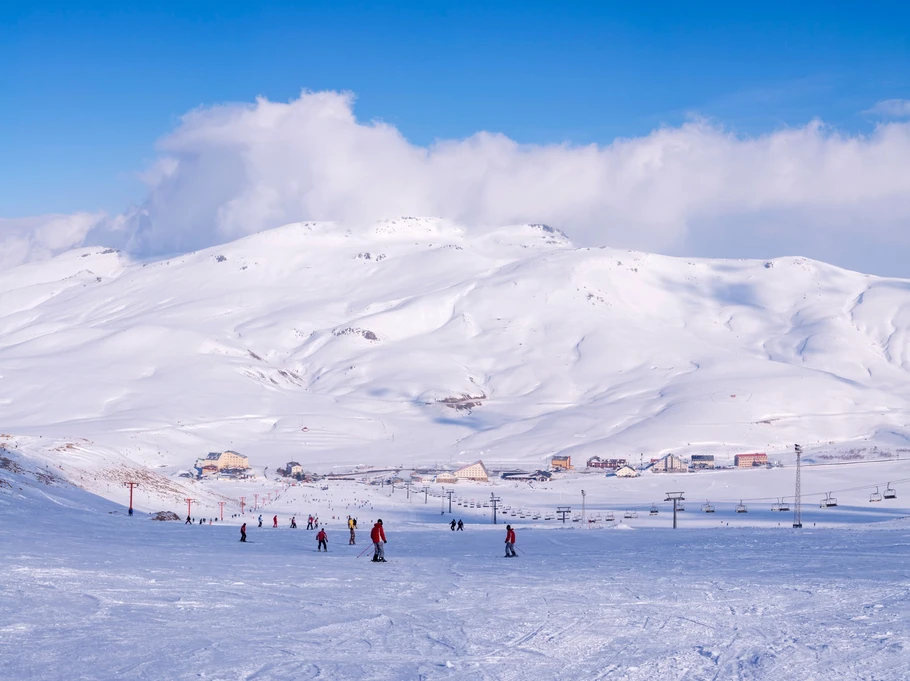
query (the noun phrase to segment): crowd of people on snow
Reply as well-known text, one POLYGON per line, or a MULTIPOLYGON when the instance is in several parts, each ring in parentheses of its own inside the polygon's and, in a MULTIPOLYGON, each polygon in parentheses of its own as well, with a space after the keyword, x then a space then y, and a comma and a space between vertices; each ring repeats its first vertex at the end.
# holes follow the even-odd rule
MULTIPOLYGON (((374 550, 372 562, 386 562, 384 551, 384 546, 387 542, 382 519, 378 519, 371 530, 370 537, 374 550)), ((516 537, 515 532, 511 525, 506 525, 505 557, 518 557, 515 549, 516 537)), ((317 552, 328 552, 328 535, 323 526, 316 535, 317 545, 317 552)), ((350 536, 348 545, 354 545, 357 522, 356 518, 348 516, 347 521, 350 536)), ((457 522, 453 519, 450 524, 450 530, 455 531, 464 531, 464 523, 460 518, 457 522)), ((308 529, 318 529, 318 518, 309 515, 308 529)), ((247 542, 246 522, 240 528, 241 537, 240 542, 247 542)), ((273 519, 273 528, 278 528, 278 518, 276 514, 273 519)), ((291 518, 291 527, 296 528, 295 517, 291 518)), ((262 515, 258 517, 259 527, 262 527, 262 515)))

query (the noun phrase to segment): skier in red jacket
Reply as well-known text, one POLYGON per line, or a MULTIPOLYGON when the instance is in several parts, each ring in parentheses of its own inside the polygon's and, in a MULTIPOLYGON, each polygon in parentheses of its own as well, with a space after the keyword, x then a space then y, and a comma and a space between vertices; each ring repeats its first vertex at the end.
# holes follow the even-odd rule
POLYGON ((506 525, 507 532, 505 542, 505 557, 517 557, 517 553, 515 552, 514 545, 516 540, 514 531, 510 525, 506 525))
POLYGON ((245 542, 247 541, 246 536, 246 523, 245 523, 241 526, 240 530, 241 536, 240 540, 241 542, 245 542))
POLYGON ((273 528, 278 528, 278 518, 276 514, 273 518, 273 528))
POLYGON ((374 544, 374 555, 372 561, 375 562, 385 562, 383 545, 387 543, 381 518, 379 519, 372 529, 370 534, 371 540, 374 544))
POLYGON ((318 533, 316 537, 318 542, 317 551, 325 550, 327 553, 327 535, 324 529, 321 529, 318 533))

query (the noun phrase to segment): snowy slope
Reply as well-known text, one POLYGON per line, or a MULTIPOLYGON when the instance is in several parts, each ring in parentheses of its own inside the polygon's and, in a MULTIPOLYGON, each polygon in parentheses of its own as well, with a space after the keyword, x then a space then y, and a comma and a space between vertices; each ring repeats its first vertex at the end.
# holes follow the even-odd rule
POLYGON ((172 477, 206 452, 231 447, 272 469, 292 458, 317 471, 366 463, 382 465, 483 460, 541 465, 553 452, 569 453, 578 462, 593 454, 634 458, 665 453, 714 453, 728 460, 739 451, 765 451, 782 460, 794 441, 811 449, 881 447, 892 453, 910 446, 907 330, 910 326, 910 282, 863 275, 797 257, 758 262, 681 259, 609 249, 576 249, 562 232, 545 226, 516 225, 478 236, 443 220, 401 217, 352 233, 322 222, 293 224, 218 247, 157 262, 137 262, 104 248, 83 249, 0 273, 0 432, 14 439, 21 454, 59 466, 70 479, 80 470, 152 467, 178 498, 185 490, 172 477))

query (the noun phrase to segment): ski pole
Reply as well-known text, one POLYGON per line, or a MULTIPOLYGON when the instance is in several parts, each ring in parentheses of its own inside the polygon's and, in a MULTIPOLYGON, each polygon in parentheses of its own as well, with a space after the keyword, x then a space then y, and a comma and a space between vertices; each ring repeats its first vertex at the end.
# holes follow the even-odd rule
POLYGON ((526 552, 522 551, 524 550, 519 547, 515 547, 520 551, 521 551, 522 554, 527 555, 526 552))
POLYGON ((365 554, 371 547, 369 545, 356 557, 359 558, 365 554))

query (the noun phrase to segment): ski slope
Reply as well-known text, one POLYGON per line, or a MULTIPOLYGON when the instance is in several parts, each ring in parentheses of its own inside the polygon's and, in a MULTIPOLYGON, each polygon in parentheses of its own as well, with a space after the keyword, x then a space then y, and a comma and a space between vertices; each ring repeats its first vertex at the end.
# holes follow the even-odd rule
POLYGON ((800 531, 741 527, 670 530, 664 513, 649 528, 644 521, 612 531, 518 523, 518 559, 503 559, 504 527, 467 516, 466 532, 451 532, 436 500, 349 483, 288 488, 263 511, 267 528, 255 528, 256 513, 210 525, 152 521, 144 512, 129 517, 117 506, 57 479, 40 479, 41 469, 0 470, 12 484, 0 493, 0 599, 0 679, 216 679, 562 679, 684 680, 735 679, 778 681, 828 679, 903 680, 910 661, 910 609, 908 605, 910 530, 906 521, 800 531), (316 554, 315 532, 287 527, 290 511, 317 512, 327 522, 329 553, 316 554), (387 564, 371 564, 365 530, 381 514, 388 534, 387 564), (358 545, 349 546, 343 520, 352 510, 359 520, 358 545), (240 520, 249 521, 249 544, 237 542, 240 520), (280 529, 269 528, 271 515, 279 513, 280 529))

